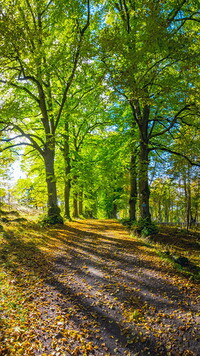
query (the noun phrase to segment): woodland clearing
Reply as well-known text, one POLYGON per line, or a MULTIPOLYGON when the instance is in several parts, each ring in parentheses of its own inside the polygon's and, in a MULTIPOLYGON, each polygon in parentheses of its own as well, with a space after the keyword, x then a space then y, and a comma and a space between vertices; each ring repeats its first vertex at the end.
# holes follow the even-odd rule
POLYGON ((199 331, 199 287, 198 283, 199 267, 199 234, 162 226, 159 234, 150 239, 144 239, 132 236, 128 230, 115 220, 78 220, 53 227, 42 227, 35 223, 17 218, 14 212, 6 216, 8 220, 2 223, 0 260, 1 294, 1 339, 0 356, 14 356, 27 355, 42 356, 93 355, 100 356, 129 355, 133 356, 160 355, 176 356, 197 355, 200 348, 199 331), (191 263, 186 267, 179 266, 170 259, 168 253, 187 257, 191 263))

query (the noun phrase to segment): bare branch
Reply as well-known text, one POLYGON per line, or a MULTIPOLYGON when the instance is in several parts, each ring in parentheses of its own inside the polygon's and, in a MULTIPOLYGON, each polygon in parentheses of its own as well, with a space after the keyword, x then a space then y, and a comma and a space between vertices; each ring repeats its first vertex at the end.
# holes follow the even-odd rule
POLYGON ((21 138, 24 136, 22 135, 17 135, 17 136, 9 138, 1 139, 2 142, 10 142, 16 139, 21 138))
MULTIPOLYGON (((167 56, 162 58, 154 63, 153 65, 148 68, 144 74, 140 79, 139 82, 141 82, 145 77, 146 79, 147 74, 155 67, 156 67, 161 63, 166 60, 169 59, 170 55, 168 54, 167 56)), ((168 66, 170 65, 168 64, 167 64, 168 66)), ((146 84, 149 85, 149 84, 150 83, 146 84)), ((171 63, 170 64, 171 66, 171 63)), ((165 66, 164 67, 165 69, 165 66)))
POLYGON ((79 150, 84 141, 85 138, 87 134, 91 132, 97 127, 106 125, 108 123, 97 122, 92 125, 89 125, 87 128, 87 129, 80 139, 80 140, 77 146, 77 150, 79 150))
POLYGON ((130 22, 130 18, 129 11, 128 7, 126 3, 126 0, 123 0, 124 7, 126 15, 127 30, 128 33, 130 33, 131 29, 130 22))

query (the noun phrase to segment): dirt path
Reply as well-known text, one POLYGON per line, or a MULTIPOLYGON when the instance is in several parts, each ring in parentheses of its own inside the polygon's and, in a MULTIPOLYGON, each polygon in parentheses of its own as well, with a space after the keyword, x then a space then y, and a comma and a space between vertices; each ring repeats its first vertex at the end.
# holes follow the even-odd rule
POLYGON ((159 259, 152 248, 137 240, 132 239, 124 228, 119 224, 113 221, 86 220, 69 223, 62 229, 51 230, 51 235, 57 239, 57 247, 54 251, 54 265, 39 293, 37 314, 38 322, 37 348, 35 355, 144 355, 199 355, 200 346, 199 339, 199 318, 198 289, 184 278, 175 276, 165 262, 159 259))
POLYGON ((40 227, 25 225, 15 229, 11 232, 8 225, 5 235, 6 240, 3 255, 5 263, 5 272, 11 276, 11 286, 21 292, 20 306, 16 305, 12 315, 3 313, 3 322, 7 318, 16 319, 17 311, 23 317, 21 310, 28 315, 23 323, 26 327, 13 327, 11 323, 13 341, 9 339, 9 328, 5 329, 3 340, 2 356, 66 356, 70 355, 79 356, 117 356, 121 355, 140 356, 154 355, 173 356, 199 355, 200 346, 199 331, 200 324, 198 286, 182 276, 177 274, 169 264, 158 256, 154 247, 142 240, 131 237, 125 228, 117 222, 109 220, 80 220, 75 222, 67 223, 65 226, 41 230, 40 227))

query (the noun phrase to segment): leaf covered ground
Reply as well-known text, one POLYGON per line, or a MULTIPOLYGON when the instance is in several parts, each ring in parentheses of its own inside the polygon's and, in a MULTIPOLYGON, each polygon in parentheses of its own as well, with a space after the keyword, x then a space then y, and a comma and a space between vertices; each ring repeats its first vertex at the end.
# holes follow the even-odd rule
POLYGON ((79 220, 52 228, 43 228, 32 222, 16 220, 12 215, 2 224, 0 261, 1 293, 1 318, 0 355, 18 356, 23 355, 45 356, 90 355, 100 356, 129 355, 165 355, 174 356, 199 355, 200 344, 199 333, 199 286, 197 282, 199 263, 199 235, 188 233, 172 228, 162 228, 160 233, 150 241, 131 236, 128 231, 118 222, 110 220, 79 220), (176 266, 165 253, 166 249, 173 253, 186 256, 191 261, 188 268, 176 266))

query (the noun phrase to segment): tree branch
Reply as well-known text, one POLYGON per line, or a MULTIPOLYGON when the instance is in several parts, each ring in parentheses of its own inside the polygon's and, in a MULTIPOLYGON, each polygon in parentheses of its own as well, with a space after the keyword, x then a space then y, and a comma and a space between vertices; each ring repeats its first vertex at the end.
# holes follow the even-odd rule
POLYGON ((186 105, 181 109, 180 109, 176 115, 174 117, 171 122, 169 126, 163 130, 155 134, 153 134, 149 135, 149 139, 157 137, 162 135, 167 132, 174 126, 177 121, 177 118, 178 120, 180 114, 184 111, 186 110, 190 110, 191 105, 186 105))
POLYGON ((43 151, 36 141, 33 139, 35 138, 39 140, 43 143, 44 146, 44 141, 39 137, 36 135, 30 134, 26 134, 23 129, 18 126, 19 125, 13 124, 13 128, 14 128, 21 133, 22 136, 28 139, 31 143, 30 145, 33 147, 43 156, 43 151))
POLYGON ((72 111, 76 109, 81 103, 81 99, 91 91, 95 89, 94 87, 93 87, 89 89, 81 95, 78 99, 78 100, 77 104, 73 106, 72 111))
POLYGON ((174 22, 178 22, 183 21, 185 22, 189 20, 191 21, 192 20, 193 21, 200 22, 200 19, 192 17, 197 14, 198 14, 199 16, 200 12, 195 12, 195 13, 188 17, 186 17, 178 19, 174 19, 174 22))
POLYGON ((198 161, 194 161, 190 159, 190 158, 183 154, 179 152, 175 151, 172 150, 166 147, 159 146, 159 144, 154 143, 152 143, 156 146, 149 148, 149 151, 158 150, 164 151, 169 153, 174 154, 181 157, 186 159, 192 166, 196 166, 200 167, 200 160, 198 161))
POLYGON ((22 143, 18 143, 11 145, 5 147, 0 149, 0 152, 2 152, 8 149, 19 146, 25 145, 26 146, 30 146, 36 148, 30 143, 20 142, 22 143))
POLYGON ((62 114, 63 109, 67 99, 67 95, 73 81, 77 67, 80 54, 81 46, 82 46, 82 42, 85 32, 89 26, 90 22, 90 0, 87 0, 87 21, 85 25, 80 32, 80 36, 79 41, 74 58, 74 61, 72 71, 69 77, 65 88, 63 93, 62 100, 58 113, 57 118, 55 124, 55 129, 56 129, 60 120, 60 118, 62 114))
POLYGON ((31 7, 29 0, 26 0, 27 5, 30 11, 33 21, 35 29, 36 31, 37 29, 37 25, 34 13, 31 7))
POLYGON ((45 12, 46 12, 48 8, 51 4, 52 3, 54 2, 51 0, 47 3, 47 4, 43 11, 40 13, 41 18, 45 12))
POLYGON ((6 84, 18 89, 22 90, 23 91, 24 91, 29 94, 29 96, 33 98, 37 103, 39 103, 39 99, 27 88, 23 86, 18 85, 15 83, 3 80, 0 80, 0 83, 6 84))
POLYGON ((181 4, 178 4, 176 8, 171 11, 167 19, 167 21, 170 25, 171 23, 175 18, 178 13, 187 1, 188 0, 181 0, 183 1, 179 3, 181 4))
POLYGON ((124 7, 126 15, 127 30, 128 33, 130 33, 131 29, 130 23, 130 19, 129 10, 126 3, 126 0, 123 0, 124 7))

